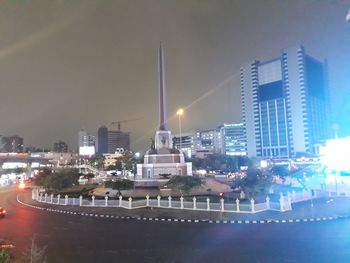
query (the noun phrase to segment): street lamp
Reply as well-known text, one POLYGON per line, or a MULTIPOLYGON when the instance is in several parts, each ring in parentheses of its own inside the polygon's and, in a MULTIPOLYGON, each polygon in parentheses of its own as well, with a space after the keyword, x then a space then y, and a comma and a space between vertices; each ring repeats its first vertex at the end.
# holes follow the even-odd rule
POLYGON ((180 150, 182 150, 182 139, 181 124, 181 117, 184 113, 184 110, 181 108, 177 110, 176 114, 178 115, 179 125, 180 141, 180 150))

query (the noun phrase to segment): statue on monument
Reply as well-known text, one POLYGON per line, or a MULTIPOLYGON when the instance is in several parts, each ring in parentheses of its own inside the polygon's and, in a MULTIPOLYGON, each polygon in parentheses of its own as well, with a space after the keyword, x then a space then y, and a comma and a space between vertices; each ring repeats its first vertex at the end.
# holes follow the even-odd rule
POLYGON ((161 141, 161 142, 164 148, 166 145, 167 140, 165 136, 162 136, 161 141))

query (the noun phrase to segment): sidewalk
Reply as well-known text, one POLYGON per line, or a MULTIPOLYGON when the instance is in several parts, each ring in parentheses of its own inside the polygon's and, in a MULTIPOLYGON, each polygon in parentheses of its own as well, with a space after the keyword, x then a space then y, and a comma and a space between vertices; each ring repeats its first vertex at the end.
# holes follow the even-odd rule
POLYGON ((293 210, 288 212, 266 211, 253 214, 247 213, 236 213, 214 212, 172 209, 158 208, 143 208, 130 210, 122 208, 110 207, 101 207, 73 206, 55 205, 38 202, 31 199, 31 193, 28 191, 19 195, 19 200, 27 204, 37 206, 48 209, 60 210, 78 213, 84 213, 102 215, 108 217, 112 216, 116 217, 149 218, 180 219, 191 220, 211 221, 224 220, 255 221, 284 221, 295 220, 306 221, 307 218, 309 221, 332 220, 350 215, 350 198, 344 197, 339 197, 330 199, 326 198, 321 198, 316 200, 303 202, 293 205, 293 210), (311 218, 316 220, 310 220, 311 218))

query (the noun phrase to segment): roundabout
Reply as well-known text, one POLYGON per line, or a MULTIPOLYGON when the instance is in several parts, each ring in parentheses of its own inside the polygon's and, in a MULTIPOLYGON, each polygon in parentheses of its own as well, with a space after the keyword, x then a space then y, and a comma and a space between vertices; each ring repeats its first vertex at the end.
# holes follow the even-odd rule
POLYGON ((0 221, 0 237, 11 241, 15 246, 14 250, 18 258, 29 248, 31 240, 34 236, 38 247, 47 247, 46 252, 48 262, 115 262, 122 259, 122 262, 349 262, 350 256, 346 247, 350 227, 349 220, 343 220, 317 221, 317 216, 314 222, 300 222, 296 224, 289 222, 263 222, 257 219, 247 223, 243 220, 211 220, 206 221, 192 218, 188 215, 182 219, 166 216, 140 216, 128 214, 109 214, 103 210, 96 212, 66 210, 64 206, 46 207, 41 207, 42 204, 28 204, 29 194, 18 194, 16 190, 11 189, 1 192, 0 203, 8 212, 8 217, 0 221), (17 195, 19 201, 32 207, 17 202, 17 195))

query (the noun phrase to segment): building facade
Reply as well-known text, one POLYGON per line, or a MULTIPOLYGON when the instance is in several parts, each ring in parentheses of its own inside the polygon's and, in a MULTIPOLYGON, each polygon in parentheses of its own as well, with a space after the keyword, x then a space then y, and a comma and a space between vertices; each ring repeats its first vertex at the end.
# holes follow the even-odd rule
POLYGON ((78 134, 79 146, 79 155, 90 156, 94 155, 95 154, 96 144, 96 137, 87 133, 85 130, 80 130, 78 134))
POLYGON ((206 151, 211 154, 215 153, 220 154, 224 154, 223 143, 223 138, 219 127, 215 129, 206 130, 200 131, 200 133, 201 149, 197 149, 197 150, 206 151))
POLYGON ((249 156, 259 156, 269 158, 279 158, 292 157, 299 153, 308 153, 312 154, 317 152, 316 148, 327 139, 328 131, 327 123, 328 109, 328 90, 326 78, 326 64, 306 54, 302 45, 284 50, 280 57, 266 62, 255 61, 240 69, 240 80, 242 104, 242 114, 247 144, 247 152, 249 156))
POLYGON ((244 125, 243 123, 237 123, 235 124, 223 124, 221 128, 220 127, 221 135, 222 139, 223 137, 223 141, 224 147, 223 145, 224 153, 225 155, 238 156, 245 156, 247 155, 246 144, 245 136, 244 125))
POLYGON ((176 149, 180 150, 189 158, 193 157, 200 158, 204 158, 209 155, 216 154, 225 154, 225 135, 222 131, 221 125, 220 127, 214 129, 204 130, 202 131, 198 130, 194 132, 189 132, 181 134, 181 141, 180 139, 180 134, 174 135, 174 141, 176 149))
POLYGON ((194 154, 195 134, 196 133, 189 132, 188 133, 184 133, 180 135, 181 134, 174 134, 173 137, 173 141, 175 148, 181 150, 187 158, 191 158, 194 154))
POLYGON ((108 131, 108 153, 110 153, 112 154, 121 150, 122 148, 125 152, 126 151, 130 150, 130 133, 126 132, 118 131, 108 131))
POLYGON ((98 129, 97 142, 97 152, 100 154, 104 154, 108 153, 108 129, 106 126, 102 126, 98 129))

